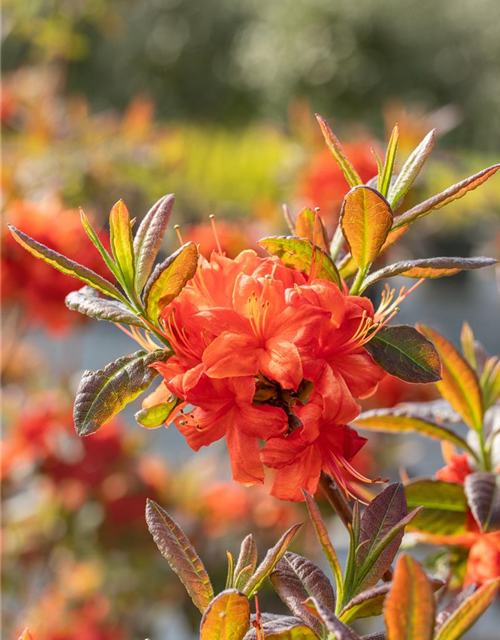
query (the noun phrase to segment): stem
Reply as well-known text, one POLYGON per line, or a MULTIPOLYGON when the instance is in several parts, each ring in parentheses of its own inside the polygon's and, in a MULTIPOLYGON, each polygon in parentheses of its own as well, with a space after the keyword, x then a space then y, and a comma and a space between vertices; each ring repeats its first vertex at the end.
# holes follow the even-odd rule
POLYGON ((362 288, 363 282, 367 274, 368 268, 359 268, 355 279, 353 283, 349 292, 349 295, 358 295, 362 288))
POLYGON ((481 428, 478 433, 478 438, 483 465, 485 471, 491 471, 491 466, 487 449, 485 443, 484 437, 483 428, 481 428))
POLYGON ((352 510, 346 498, 336 485, 332 477, 324 472, 321 472, 319 484, 323 493, 331 506, 341 519, 345 526, 352 525, 353 519, 352 510))

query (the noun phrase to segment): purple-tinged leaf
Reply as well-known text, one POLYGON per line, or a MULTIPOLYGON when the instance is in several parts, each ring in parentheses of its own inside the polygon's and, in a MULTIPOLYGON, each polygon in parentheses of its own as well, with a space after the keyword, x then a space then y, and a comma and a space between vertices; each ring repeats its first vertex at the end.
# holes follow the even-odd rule
POLYGON ((464 589, 456 595, 436 617, 436 623, 435 632, 439 631, 439 629, 446 621, 455 610, 472 595, 474 594, 477 589, 477 585, 471 584, 464 589))
POLYGON ((413 522, 413 529, 427 533, 445 535, 456 535, 465 532, 468 507, 463 485, 432 479, 421 479, 412 481, 405 486, 406 499, 409 507, 424 506, 423 510, 413 522))
POLYGON ((435 129, 433 129, 421 142, 415 149, 403 166, 393 185, 389 190, 388 201, 394 209, 397 205, 410 189, 433 148, 435 139, 435 129))
POLYGON ((134 247, 136 258, 136 263, 135 286, 138 293, 142 290, 151 272, 155 260, 161 247, 166 229, 169 221, 174 201, 174 195, 170 194, 163 197, 151 208, 142 221, 136 233, 134 240, 134 247))
POLYGON ((248 534, 244 539, 241 544, 239 556, 236 565, 234 574, 235 576, 235 587, 239 589, 243 589, 255 571, 258 557, 257 546, 252 534, 248 534))
POLYGON ((326 142, 326 143, 349 185, 352 187, 363 184, 363 182, 355 169, 349 160, 340 143, 324 118, 318 114, 315 114, 326 142))
POLYGON ((274 546, 267 553, 263 560, 257 568, 255 572, 244 587, 243 592, 249 597, 255 593, 264 581, 271 573, 286 551, 291 541, 303 523, 292 526, 288 529, 274 546))
POLYGON ((363 635, 360 640, 386 640, 386 636, 385 632, 375 632, 367 635, 363 635))
MULTIPOLYGON (((318 637, 314 631, 305 625, 301 619, 289 616, 264 613, 261 615, 262 621, 262 626, 265 636, 265 640, 318 640, 318 637)), ((253 629, 245 635, 244 640, 259 640, 255 629, 253 629)), ((252 615, 252 624, 255 620, 255 616, 252 615)))
POLYGON ((500 527, 500 493, 497 480, 498 475, 491 472, 478 471, 468 475, 465 480, 464 485, 464 489, 467 500, 475 520, 483 532, 499 531, 500 527))
POLYGON ((93 372, 88 370, 84 372, 76 393, 73 415, 75 428, 79 436, 86 436, 95 432, 103 425, 108 422, 128 404, 149 388, 158 372, 150 366, 157 362, 164 362, 171 356, 171 352, 160 349, 152 352, 138 351, 130 355, 124 356, 109 364, 103 369, 93 372))
POLYGON ((350 628, 342 622, 326 607, 314 598, 311 599, 326 628, 329 633, 333 633, 336 639, 337 640, 361 640, 359 635, 354 630, 350 628))
POLYGON ((200 640, 243 640, 250 626, 250 604, 248 598, 242 593, 235 589, 227 589, 215 597, 208 605, 203 614, 200 629, 200 640))
POLYGON ((365 346, 367 350, 378 365, 389 373, 407 382, 416 383, 425 383, 436 382, 441 379, 441 365, 438 353, 432 342, 413 327, 406 325, 383 326, 365 346))
POLYGON ((65 299, 65 304, 69 309, 94 318, 122 324, 136 326, 145 329, 149 328, 142 321, 139 316, 135 315, 132 311, 121 302, 100 297, 99 292, 90 286, 86 286, 78 290, 69 293, 65 299))
POLYGON ((165 510, 152 500, 147 500, 146 519, 149 530, 156 544, 172 569, 179 577, 196 607, 203 613, 215 595, 208 575, 201 560, 189 540, 180 527, 169 515, 165 510))
POLYGON ((441 208, 453 201, 462 197, 482 184, 495 174, 500 167, 500 163, 487 168, 468 178, 450 187, 441 193, 417 205, 408 211, 395 218, 393 228, 394 230, 407 225, 437 209, 441 208))
POLYGON ((392 264, 372 273, 364 282, 363 288, 366 288, 378 281, 387 278, 397 276, 402 276, 416 279, 425 278, 435 279, 447 276, 451 276, 463 270, 471 270, 483 268, 496 264, 498 260, 482 256, 469 258, 459 257, 440 257, 403 261, 392 264))
POLYGON ((77 263, 63 255, 45 246, 17 229, 11 225, 8 225, 11 232, 15 240, 26 250, 35 257, 42 260, 57 270, 66 275, 76 278, 104 294, 121 301, 126 302, 125 298, 113 284, 95 272, 77 263))
POLYGON ((304 607, 303 603, 308 597, 313 597, 331 610, 335 609, 335 596, 329 580, 318 566, 299 555, 287 551, 282 559, 278 562, 270 577, 274 587, 280 597, 294 615, 300 618, 321 636, 322 628, 317 619, 304 607))

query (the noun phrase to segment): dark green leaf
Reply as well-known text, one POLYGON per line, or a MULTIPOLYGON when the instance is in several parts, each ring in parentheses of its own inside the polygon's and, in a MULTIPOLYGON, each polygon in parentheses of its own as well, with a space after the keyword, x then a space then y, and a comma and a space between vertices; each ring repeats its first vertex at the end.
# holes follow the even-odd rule
POLYGON ((163 197, 151 208, 142 221, 138 229, 134 239, 134 248, 136 259, 135 288, 139 292, 142 290, 151 272, 155 260, 161 247, 174 202, 174 195, 170 194, 163 197))
POLYGON ((176 522, 170 517, 168 513, 152 500, 148 500, 146 510, 146 520, 151 534, 161 553, 169 563, 172 569, 180 578, 193 602, 202 613, 206 610, 214 595, 213 589, 208 575, 201 560, 189 540, 176 522))
POLYGON ((85 436, 95 432, 104 424, 109 421, 129 403, 149 387, 158 372, 149 366, 157 362, 165 362, 171 355, 171 351, 157 350, 149 353, 142 351, 138 351, 133 354, 122 357, 108 365, 104 369, 94 372, 85 370, 76 394, 73 417, 76 430, 79 436, 85 436))
POLYGON ((405 381, 415 383, 426 383, 439 381, 441 377, 441 365, 438 353, 432 342, 414 328, 408 325, 394 325, 381 328, 365 347, 377 364, 389 373, 405 381))
POLYGON ((39 243, 14 227, 9 224, 9 228, 15 240, 25 249, 35 257, 42 260, 64 274, 74 277, 104 294, 121 301, 125 301, 124 297, 114 285, 93 271, 73 261, 59 253, 39 243))
POLYGON ((312 273, 314 277, 332 282, 340 286, 340 277, 337 268, 329 255, 318 246, 313 245, 312 241, 305 238, 299 238, 291 236, 275 236, 261 239, 258 243, 267 251, 271 254, 278 256, 287 267, 301 271, 309 275, 312 273))
POLYGON ((70 309, 91 317, 112 322, 135 326, 145 329, 149 328, 132 311, 121 302, 107 299, 101 298, 96 290, 89 286, 85 286, 79 290, 73 291, 66 296, 65 302, 66 306, 70 309))

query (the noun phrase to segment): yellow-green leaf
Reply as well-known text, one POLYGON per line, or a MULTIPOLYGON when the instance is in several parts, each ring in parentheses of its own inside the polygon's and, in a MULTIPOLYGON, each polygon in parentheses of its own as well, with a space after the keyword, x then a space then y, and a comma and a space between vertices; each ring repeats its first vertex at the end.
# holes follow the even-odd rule
POLYGON ((110 228, 110 242, 113 255, 122 276, 122 282, 125 288, 131 293, 134 289, 134 283, 135 263, 130 216, 124 201, 120 200, 112 207, 109 220, 110 228))
POLYGON ((423 506, 424 508, 413 521, 412 528, 426 533, 444 535, 455 535, 465 532, 467 515, 469 509, 463 486, 458 484, 429 479, 413 480, 405 486, 406 499, 409 507, 423 506))
POLYGON ((144 301, 148 315, 155 321, 164 307, 177 297, 189 280, 194 277, 198 264, 198 251, 196 245, 192 242, 188 242, 163 262, 155 268, 146 285, 144 292, 144 301))
POLYGON ((154 429, 163 425, 167 420, 181 401, 180 399, 172 395, 168 402, 164 402, 142 409, 135 414, 135 420, 142 426, 149 429, 154 429))
POLYGON ((406 410, 390 409, 380 409, 376 410, 372 410, 362 413, 354 422, 357 428, 373 431, 390 433, 397 432, 401 433, 408 432, 415 432, 430 438, 451 442, 474 456, 475 454, 466 441, 466 440, 451 430, 441 425, 410 414, 406 410))
POLYGON ((349 160, 339 141, 336 137, 324 118, 318 114, 315 114, 327 145, 349 185, 352 187, 363 184, 363 182, 355 169, 349 160))
POLYGON ((442 380, 436 384, 440 393, 462 417, 469 426, 477 430, 482 429, 483 413, 483 403, 481 390, 476 373, 450 342, 437 332, 423 325, 418 325, 418 329, 432 341, 439 354, 442 365, 442 380))
POLYGON ((383 246, 392 225, 393 217, 392 211, 386 199, 373 188, 365 186, 359 186, 352 189, 344 199, 340 216, 340 224, 351 254, 357 265, 362 269, 366 269, 375 259, 383 246))
POLYGON ((434 640, 457 640, 463 636, 473 625, 487 609, 494 600, 499 590, 499 578, 485 584, 463 602, 445 621, 437 630, 434 640))
POLYGON ((235 589, 227 589, 214 598, 205 611, 202 619, 200 631, 200 640, 242 640, 250 626, 250 604, 248 598, 242 593, 235 589))
POLYGON ((387 631, 387 640, 432 640, 434 631, 435 619, 435 603, 432 586, 421 566, 410 556, 402 554, 397 562, 391 590, 385 601, 384 615, 387 631))
POLYGON ((383 196, 387 198, 395 163, 399 138, 399 129, 397 125, 393 129, 387 150, 383 170, 379 174, 377 185, 377 189, 383 196))
POLYGON ((313 245, 312 241, 306 238, 301 238, 290 236, 274 236, 261 239, 258 244, 271 254, 278 256, 287 267, 301 271, 316 278, 330 281, 340 286, 340 277, 334 262, 328 254, 318 246, 313 245))
POLYGON ((76 278, 104 294, 121 301, 126 302, 125 298, 114 285, 93 271, 75 262, 63 255, 43 245, 9 224, 9 228, 15 240, 32 255, 37 258, 42 260, 62 273, 69 276, 76 278))

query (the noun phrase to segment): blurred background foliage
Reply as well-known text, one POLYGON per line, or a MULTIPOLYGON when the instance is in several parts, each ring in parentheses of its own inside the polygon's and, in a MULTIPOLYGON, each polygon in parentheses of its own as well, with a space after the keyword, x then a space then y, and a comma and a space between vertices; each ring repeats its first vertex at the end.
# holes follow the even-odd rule
MULTIPOLYGON (((320 206, 329 227, 335 223, 347 186, 325 146, 313 115, 316 110, 328 119, 362 178, 368 181, 376 172, 371 146, 380 153, 396 121, 401 129, 398 167, 432 127, 438 128, 437 144, 411 198, 425 198, 497 161, 500 132, 500 4, 495 0, 335 0, 240 0, 141 0, 4 0, 1 117, 3 144, 2 294, 4 329, 2 364, 4 435, 2 468, 4 509, 4 632, 7 637, 29 622, 36 640, 125 640, 149 635, 160 640, 190 638, 192 612, 176 579, 163 564, 141 518, 144 498, 153 496, 180 519, 218 582, 215 564, 249 531, 258 535, 262 552, 291 522, 305 519, 300 507, 270 501, 266 489, 246 489, 228 482, 227 456, 222 446, 217 459, 191 455, 173 428, 142 436, 129 411, 97 440, 78 441, 73 429, 69 402, 82 369, 96 369, 136 347, 113 327, 86 321, 64 308, 64 297, 76 283, 36 262, 7 236, 6 221, 93 267, 97 256, 79 225, 78 206, 103 228, 112 205, 121 197, 139 218, 164 193, 177 193, 172 223, 180 223, 183 236, 198 243, 206 256, 215 245, 207 216, 215 212, 222 246, 232 256, 266 234, 286 231, 280 207, 285 201, 294 215, 303 206, 320 206)), ((500 191, 495 178, 465 198, 426 218, 396 246, 392 259, 438 255, 500 254, 500 191)), ((500 352, 497 324, 499 300, 492 270, 426 284, 404 304, 401 322, 424 321, 456 339, 463 320, 469 318, 479 338, 494 353, 500 352)), ((396 477, 402 465, 412 474, 433 473, 441 463, 438 448, 418 440, 379 436, 357 461, 364 473, 396 477)), ((367 406, 385 406, 434 398, 432 385, 411 387, 389 377, 367 406)), ((296 550, 312 557, 317 549, 305 528, 296 550)), ((332 523, 339 547, 345 542, 341 528, 332 523)), ((264 606, 273 595, 270 588, 262 594, 264 606)), ((166 244, 178 246, 172 229, 166 244)), ((275 597, 268 608, 279 611, 275 597)))

